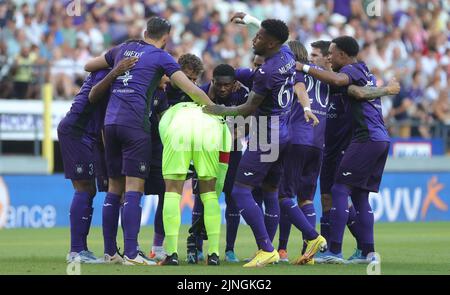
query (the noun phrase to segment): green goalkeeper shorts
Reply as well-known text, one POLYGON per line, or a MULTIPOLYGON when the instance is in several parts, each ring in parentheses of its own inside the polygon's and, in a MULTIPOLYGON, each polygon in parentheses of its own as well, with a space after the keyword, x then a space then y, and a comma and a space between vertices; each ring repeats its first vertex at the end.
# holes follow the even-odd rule
POLYGON ((159 129, 163 146, 162 172, 163 176, 170 175, 186 175, 192 160, 199 178, 217 178, 219 173, 219 164, 225 153, 225 159, 231 148, 231 135, 228 127, 222 117, 209 115, 202 112, 202 107, 192 102, 179 103, 167 110, 161 119, 159 129))

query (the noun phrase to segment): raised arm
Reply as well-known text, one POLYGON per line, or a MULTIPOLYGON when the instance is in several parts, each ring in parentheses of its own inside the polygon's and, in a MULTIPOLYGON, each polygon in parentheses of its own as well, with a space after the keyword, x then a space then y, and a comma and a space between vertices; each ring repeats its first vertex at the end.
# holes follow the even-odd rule
POLYGON ((197 86, 189 80, 185 74, 181 71, 177 71, 172 74, 170 78, 171 82, 185 93, 195 102, 201 105, 215 105, 206 94, 197 86))
POLYGON ((226 107, 222 105, 217 105, 207 106, 203 108, 204 112, 209 114, 221 116, 247 116, 253 114, 262 102, 264 100, 264 96, 251 91, 248 97, 248 99, 245 103, 238 106, 226 107))
POLYGON ((336 73, 331 71, 327 71, 311 67, 302 63, 298 62, 296 62, 296 69, 300 71, 302 71, 319 80, 330 85, 335 86, 341 87, 342 86, 346 86, 350 84, 350 80, 348 76, 346 74, 342 73, 336 73))
POLYGON ((238 24, 248 25, 252 25, 258 28, 260 28, 261 24, 261 21, 254 17, 245 13, 241 12, 234 13, 231 19, 231 22, 238 24))
POLYGON ((120 61, 118 65, 113 69, 98 83, 92 88, 89 94, 88 98, 90 103, 96 103, 101 100, 106 96, 109 91, 111 85, 117 77, 123 74, 134 66, 138 59, 138 58, 134 57, 130 57, 132 58, 127 58, 120 61))
POLYGON ((313 127, 318 126, 319 122, 318 118, 313 114, 311 110, 310 101, 306 88, 305 84, 301 82, 299 82, 294 85, 294 90, 299 102, 302 106, 304 111, 304 116, 307 123, 311 120, 312 120, 313 127))
POLYGON ((393 77, 385 87, 367 87, 369 86, 364 87, 353 85, 348 87, 347 93, 358 100, 369 100, 383 96, 390 95, 397 95, 400 91, 400 85, 397 80, 393 77))

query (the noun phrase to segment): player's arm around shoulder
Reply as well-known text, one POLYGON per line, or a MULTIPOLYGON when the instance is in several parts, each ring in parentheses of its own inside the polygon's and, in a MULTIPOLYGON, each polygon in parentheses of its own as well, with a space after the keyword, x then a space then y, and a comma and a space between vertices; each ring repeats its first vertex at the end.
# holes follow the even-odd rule
POLYGON ((242 116, 246 117, 254 113, 262 102, 264 100, 265 96, 257 93, 253 91, 251 91, 246 102, 238 106, 227 107, 223 105, 212 105, 203 107, 203 112, 214 115, 221 116, 242 116))
POLYGON ((349 85, 351 81, 349 77, 346 73, 337 73, 330 71, 320 69, 306 65, 300 62, 296 62, 296 69, 310 75, 315 78, 325 83, 329 84, 333 86, 341 87, 349 85))
POLYGON ((350 85, 348 88, 347 93, 358 100, 369 100, 388 95, 397 95, 400 91, 400 85, 398 81, 394 78, 389 81, 386 87, 372 87, 368 86, 362 87, 363 86, 350 85))
POLYGON ((91 59, 85 64, 84 70, 88 72, 92 72, 97 71, 102 69, 106 69, 110 67, 106 59, 105 54, 101 55, 91 59))
POLYGON ((188 79, 186 75, 180 70, 172 74, 170 78, 171 82, 172 82, 179 88, 184 92, 195 102, 201 105, 214 105, 210 98, 206 95, 204 91, 202 90, 188 79))

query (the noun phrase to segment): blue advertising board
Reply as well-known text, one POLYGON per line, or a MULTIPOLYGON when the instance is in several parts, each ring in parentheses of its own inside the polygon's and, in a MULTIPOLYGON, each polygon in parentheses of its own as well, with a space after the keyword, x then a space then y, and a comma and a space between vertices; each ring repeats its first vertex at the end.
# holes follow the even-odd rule
MULTIPOLYGON (((0 228, 18 228, 22 227, 39 228, 45 228, 65 226, 69 226, 69 218, 68 214, 73 193, 73 189, 69 180, 64 179, 63 175, 58 174, 49 176, 0 176, 0 228)), ((443 173, 385 173, 383 177, 380 192, 371 194, 370 198, 373 208, 376 222, 450 221, 450 214, 448 206, 450 202, 450 172, 443 173)), ((155 212, 158 200, 157 196, 145 196, 142 200, 142 225, 153 224, 155 212)), ((186 224, 191 222, 191 212, 194 203, 190 184, 186 183, 181 203, 182 213, 182 223, 186 224)), ((101 225, 101 210, 105 193, 98 193, 94 201, 94 213, 92 225, 97 226, 101 225)), ((318 216, 320 216, 320 194, 316 191, 315 204, 318 216)), ((224 214, 225 206, 224 196, 220 196, 220 204, 222 211, 222 222, 225 222, 224 214)))

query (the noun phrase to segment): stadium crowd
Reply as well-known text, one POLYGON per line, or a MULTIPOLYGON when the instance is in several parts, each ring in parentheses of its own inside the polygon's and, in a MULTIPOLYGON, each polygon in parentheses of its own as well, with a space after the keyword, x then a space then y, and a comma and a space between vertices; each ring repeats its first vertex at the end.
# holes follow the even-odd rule
POLYGON ((379 86, 395 76, 401 82, 402 90, 399 95, 383 100, 383 112, 386 124, 394 126, 390 130, 392 136, 408 136, 432 137, 437 125, 450 125, 450 18, 450 2, 443 0, 363 0, 251 0, 247 1, 223 0, 97 0, 0 0, 0 98, 40 98, 40 84, 47 79, 54 85, 55 97, 59 99, 71 100, 78 91, 86 74, 82 68, 87 60, 130 38, 140 38, 147 19, 153 15, 159 15, 169 20, 173 26, 168 50, 176 59, 183 53, 190 52, 202 58, 205 68, 201 82, 210 80, 214 66, 222 62, 238 67, 249 66, 252 58, 251 41, 254 32, 248 32, 247 28, 235 26, 228 22, 231 12, 246 11, 260 19, 274 17, 284 20, 289 26, 291 33, 290 39, 300 40, 310 49, 310 43, 317 40, 330 40, 340 35, 350 35, 357 39, 361 48, 360 57, 377 77, 377 82, 379 86))

